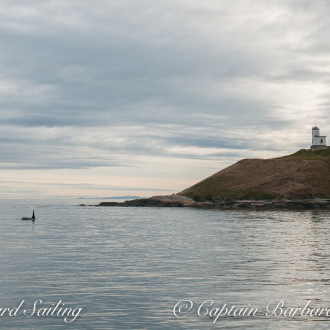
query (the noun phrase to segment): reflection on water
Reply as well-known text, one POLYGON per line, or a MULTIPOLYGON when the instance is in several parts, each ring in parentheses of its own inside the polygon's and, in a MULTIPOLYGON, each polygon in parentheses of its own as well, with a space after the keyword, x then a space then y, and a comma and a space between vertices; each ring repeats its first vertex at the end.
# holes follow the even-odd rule
MULTIPOLYGON (((115 208, 77 207, 81 202, 77 201, 1 201, 0 235, 2 244, 0 259, 0 286, 1 290, 0 307, 15 307, 23 300, 26 307, 31 311, 36 300, 41 298, 44 304, 55 304, 60 300, 68 306, 83 308, 83 312, 69 327, 73 329, 157 329, 247 328, 262 329, 282 328, 293 329, 320 329, 329 327, 330 317, 309 316, 291 317, 265 315, 267 303, 284 301, 286 307, 303 307, 309 299, 314 307, 330 307, 329 289, 329 211, 271 211, 265 212, 200 210, 173 208, 115 208), (232 305, 258 307, 257 316, 244 317, 222 316, 214 323, 214 316, 198 314, 197 307, 207 300, 214 300, 214 306, 232 305), (173 316, 173 306, 183 300, 189 300, 195 305, 189 316, 177 317, 173 316), (19 221, 20 217, 30 213, 33 207, 36 211, 37 219, 35 223, 19 221)), ((6 329, 67 328, 62 317, 26 317, 20 315, 16 317, 0 317, 1 326, 6 329)))

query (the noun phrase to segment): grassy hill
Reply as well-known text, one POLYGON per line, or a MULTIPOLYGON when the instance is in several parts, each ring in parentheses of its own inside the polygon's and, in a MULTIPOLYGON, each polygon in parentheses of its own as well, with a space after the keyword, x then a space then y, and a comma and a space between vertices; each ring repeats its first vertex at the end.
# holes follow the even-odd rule
POLYGON ((285 156, 278 159, 296 159, 315 160, 326 160, 324 161, 330 160, 330 147, 327 148, 327 149, 311 151, 310 149, 302 149, 291 155, 285 156))
POLYGON ((330 198, 330 148, 314 151, 303 149, 291 155, 272 159, 244 159, 222 170, 179 193, 181 195, 189 197, 197 201, 233 200, 242 199, 265 200, 282 199, 298 199, 321 198, 330 198))

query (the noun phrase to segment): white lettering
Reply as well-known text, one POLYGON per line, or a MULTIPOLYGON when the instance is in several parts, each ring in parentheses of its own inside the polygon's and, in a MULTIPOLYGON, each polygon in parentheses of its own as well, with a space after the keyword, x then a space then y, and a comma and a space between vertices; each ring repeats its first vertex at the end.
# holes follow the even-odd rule
POLYGON ((205 317, 203 316, 209 315, 209 311, 207 307, 205 307, 205 311, 202 315, 201 312, 202 307, 207 306, 212 306, 213 304, 213 300, 206 300, 208 301, 204 301, 199 307, 197 311, 198 316, 205 317))
POLYGON ((31 314, 27 314, 27 310, 24 310, 23 312, 25 316, 27 316, 31 317, 35 314, 37 309, 37 305, 42 303, 42 301, 43 300, 39 299, 35 301, 33 307, 32 313, 31 314))
POLYGON ((275 301, 271 301, 266 307, 266 316, 279 316, 283 314, 283 310, 284 302, 282 301, 277 302, 275 301), (275 305, 275 307, 272 306, 275 305))

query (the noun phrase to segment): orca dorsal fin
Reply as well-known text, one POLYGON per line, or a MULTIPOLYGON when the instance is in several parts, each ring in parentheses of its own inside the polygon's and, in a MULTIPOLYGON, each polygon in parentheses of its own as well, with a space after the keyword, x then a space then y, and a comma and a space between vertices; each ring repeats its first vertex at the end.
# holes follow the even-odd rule
POLYGON ((35 219, 35 214, 33 209, 33 212, 32 219, 36 220, 35 219))

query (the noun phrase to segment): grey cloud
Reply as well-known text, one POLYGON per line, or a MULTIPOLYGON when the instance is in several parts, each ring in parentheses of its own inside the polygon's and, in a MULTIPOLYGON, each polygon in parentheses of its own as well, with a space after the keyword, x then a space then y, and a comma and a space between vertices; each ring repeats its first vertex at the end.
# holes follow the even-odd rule
MULTIPOLYGON (((7 135, 0 134, 2 169, 12 165, 16 168, 85 168, 103 166, 132 166, 120 155, 148 155, 172 157, 217 158, 227 154, 214 152, 204 156, 166 151, 171 147, 226 148, 229 156, 250 147, 261 150, 266 146, 251 133, 257 126, 260 130, 279 131, 294 126, 295 120, 274 115, 275 111, 286 106, 276 95, 260 98, 255 86, 249 81, 256 81, 260 86, 275 85, 285 87, 286 82, 319 82, 329 85, 328 74, 316 68, 318 62, 310 56, 328 53, 329 46, 327 35, 329 7, 326 2, 276 1, 221 3, 217 1, 204 2, 152 1, 100 1, 96 7, 93 1, 34 1, 4 3, 0 14, 0 93, 1 125, 7 128, 7 135), (65 128, 71 128, 63 138, 60 131, 49 137, 44 128, 65 128), (111 139, 111 131, 121 125, 124 129, 117 134, 127 140, 120 142, 111 139), (109 130, 110 141, 95 138, 98 130, 109 130), (234 132, 246 132, 245 137, 232 135, 228 128, 234 132), (137 126, 143 127, 144 132, 131 128, 137 126), (86 147, 91 154, 85 159, 86 147), (76 151, 68 156, 67 149, 76 151), (176 127, 180 125, 169 132, 169 126, 176 127), (86 139, 78 139, 86 133, 86 139)), ((322 114, 318 116, 327 124, 327 107, 315 103, 322 114)), ((267 147, 275 150, 281 147, 271 141, 267 147)))

